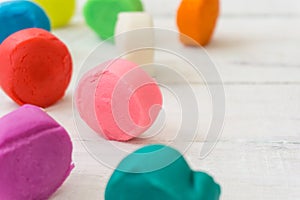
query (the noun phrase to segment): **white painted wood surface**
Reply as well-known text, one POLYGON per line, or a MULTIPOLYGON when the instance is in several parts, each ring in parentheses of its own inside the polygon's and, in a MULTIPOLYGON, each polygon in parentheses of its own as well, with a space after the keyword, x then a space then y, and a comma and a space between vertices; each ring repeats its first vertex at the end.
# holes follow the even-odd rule
MULTIPOLYGON (((209 123, 210 109, 205 109, 209 102, 205 95, 205 89, 203 84, 194 85, 201 91, 199 95, 202 99, 203 113, 201 113, 201 129, 196 141, 185 155, 193 168, 197 170, 203 170, 212 174, 222 187, 222 200, 295 200, 300 199, 300 73, 300 0, 257 0, 253 1, 239 0, 222 0, 223 12, 213 42, 206 48, 216 65, 224 82, 226 97, 226 116, 224 130, 219 142, 213 152, 203 160, 199 159, 200 150, 203 143, 203 133, 209 123)), ((75 78, 73 78, 72 83, 64 99, 57 104, 46 109, 48 113, 61 123, 71 134, 74 145, 74 160, 76 167, 67 181, 51 199, 56 200, 64 200, 103 199, 105 186, 113 170, 102 165, 94 160, 83 147, 75 128, 72 116, 72 97, 75 78)), ((74 77, 76 77, 81 64, 91 50, 99 44, 99 40, 92 31, 86 27, 79 14, 70 26, 53 31, 70 47, 74 61, 74 77)), ((146 6, 156 17, 155 26, 175 29, 174 21, 171 16, 179 0, 164 0, 171 7, 159 6, 163 1, 145 1, 146 6)), ((18 108, 0 91, 0 116, 18 108)), ((153 142, 165 142, 165 138, 159 138, 153 142)), ((144 143, 134 145, 139 146, 144 143)))

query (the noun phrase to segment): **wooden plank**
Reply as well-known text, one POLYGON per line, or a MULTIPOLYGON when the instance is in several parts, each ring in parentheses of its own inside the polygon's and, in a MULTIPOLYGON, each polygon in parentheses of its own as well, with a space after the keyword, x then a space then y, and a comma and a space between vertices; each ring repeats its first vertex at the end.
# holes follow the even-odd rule
MULTIPOLYGON (((281 140, 298 137, 300 133, 299 121, 300 123, 300 89, 299 85, 238 85, 225 85, 226 103, 226 109, 225 124, 221 139, 225 141, 232 140, 263 141, 272 139, 277 140, 281 140)), ((181 112, 176 98, 170 93, 163 90, 165 102, 164 106, 166 118, 165 128, 162 134, 151 139, 152 142, 167 141, 174 137, 180 126, 181 112)), ((212 104, 210 94, 207 90, 206 86, 202 85, 192 85, 193 88, 197 94, 197 99, 199 106, 199 123, 200 129, 198 133, 197 141, 203 141, 206 137, 206 133, 210 125, 212 104)), ((78 140, 80 139, 75 129, 73 117, 71 92, 68 92, 64 100, 45 110, 66 127, 71 134, 73 139, 78 140)), ((6 107, 2 106, 2 113, 7 112, 17 107, 8 101, 1 105, 6 105, 6 107)), ((184 87, 176 84, 177 90, 184 87)))
MULTIPOLYGON (((222 185, 222 200, 249 200, 253 199, 270 200, 279 200, 286 199, 291 200, 298 199, 300 195, 299 186, 300 188, 300 182, 298 178, 300 175, 299 167, 300 167, 300 143, 299 139, 291 142, 287 141, 268 141, 264 142, 230 141, 223 141, 218 143, 216 147, 209 156, 204 159, 199 159, 199 152, 203 143, 199 142, 194 143, 191 148, 184 154, 193 169, 198 170, 205 171, 213 175, 216 181, 222 185)), ((71 176, 59 191, 51 198, 57 200, 70 199, 74 200, 89 199, 103 199, 106 184, 113 170, 104 166, 92 159, 87 152, 75 152, 74 159, 77 165, 71 176)), ((81 145, 76 142, 75 146, 81 145)))
MULTIPOLYGON (((222 136, 222 140, 239 139, 258 140, 263 141, 271 138, 281 140, 285 138, 291 138, 299 136, 300 128, 298 125, 300 121, 300 108, 299 104, 300 100, 300 89, 299 85, 238 85, 229 85, 225 86, 226 102, 226 116, 224 130, 222 136)), ((71 134, 73 139, 79 139, 78 135, 74 126, 72 106, 72 93, 70 89, 65 98, 52 107, 45 110, 59 122, 64 125, 71 134)), ((174 138, 174 134, 178 131, 181 114, 176 99, 169 93, 165 93, 165 108, 167 125, 163 135, 157 136, 153 141, 164 141, 170 138, 174 138)), ((209 127, 211 118, 211 97, 205 85, 194 86, 197 95, 197 99, 199 104, 200 115, 199 113, 200 128, 197 139, 202 141, 206 138, 205 135, 209 127)), ((0 91, 0 97, 1 101, 0 108, 0 117, 18 107, 0 91)))
MULTIPOLYGON (((269 84, 273 84, 299 83, 300 79, 299 73, 300 65, 297 42, 300 41, 300 26, 294 26, 300 23, 300 18, 290 19, 238 19, 221 18, 214 39, 210 45, 206 47, 209 55, 216 66, 224 82, 230 84, 238 83, 245 84, 252 83, 269 84)), ((80 67, 84 60, 95 47, 101 43, 101 42, 91 30, 84 25, 80 17, 76 23, 79 23, 64 29, 58 29, 53 32, 67 43, 71 50, 74 60, 75 67, 74 70, 75 77, 78 74, 80 67)), ((193 82, 198 83, 203 81, 186 67, 173 60, 167 60, 170 66, 182 73, 193 82)), ((169 18, 163 18, 156 21, 156 26, 177 30, 173 20, 169 18)), ((157 74, 167 82, 172 82, 172 78, 166 73, 157 74)), ((76 79, 77 78, 73 78, 73 83, 76 79)))

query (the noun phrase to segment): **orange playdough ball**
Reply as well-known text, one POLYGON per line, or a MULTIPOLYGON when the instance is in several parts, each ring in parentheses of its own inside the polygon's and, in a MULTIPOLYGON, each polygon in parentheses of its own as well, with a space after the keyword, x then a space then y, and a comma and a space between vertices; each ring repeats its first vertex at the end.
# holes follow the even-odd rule
POLYGON ((206 46, 210 41, 214 32, 219 14, 219 0, 182 0, 179 8, 177 14, 177 23, 179 30, 181 34, 180 39, 183 44, 190 46, 195 46, 199 45, 206 46))

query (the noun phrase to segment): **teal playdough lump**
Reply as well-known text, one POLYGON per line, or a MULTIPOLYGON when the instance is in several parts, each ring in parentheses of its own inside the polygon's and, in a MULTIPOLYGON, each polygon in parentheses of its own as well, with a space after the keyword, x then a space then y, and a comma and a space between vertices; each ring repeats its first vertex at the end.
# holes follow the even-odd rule
POLYGON ((218 200, 220 196, 221 190, 220 186, 214 181, 212 177, 205 173, 191 170, 186 161, 180 153, 171 147, 160 145, 151 145, 140 149, 131 154, 122 161, 111 177, 105 191, 105 199, 108 200, 218 200))
POLYGON ((50 21, 44 10, 39 6, 31 1, 23 0, 16 0, 14 1, 8 1, 0 3, 0 43, 6 39, 10 35, 18 31, 29 28, 41 28, 50 31, 50 21))
POLYGON ((84 15, 86 23, 104 40, 113 37, 118 15, 121 12, 126 12, 143 11, 143 6, 140 0, 88 0, 84 7, 84 15))

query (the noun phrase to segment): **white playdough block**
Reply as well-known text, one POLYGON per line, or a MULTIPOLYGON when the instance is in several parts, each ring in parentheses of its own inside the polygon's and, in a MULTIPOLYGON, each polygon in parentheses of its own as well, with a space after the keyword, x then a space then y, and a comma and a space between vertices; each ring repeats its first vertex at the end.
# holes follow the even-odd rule
POLYGON ((155 76, 154 68, 151 68, 151 64, 153 63, 154 59, 154 50, 150 48, 147 49, 146 47, 153 47, 154 41, 154 31, 150 29, 147 29, 139 31, 132 31, 134 30, 153 27, 153 21, 152 16, 144 12, 123 12, 118 15, 118 19, 115 31, 115 43, 117 47, 119 52, 127 54, 121 57, 133 62, 139 65, 152 76, 155 76), (126 34, 120 34, 126 32, 126 34))

